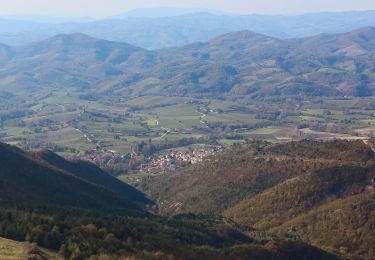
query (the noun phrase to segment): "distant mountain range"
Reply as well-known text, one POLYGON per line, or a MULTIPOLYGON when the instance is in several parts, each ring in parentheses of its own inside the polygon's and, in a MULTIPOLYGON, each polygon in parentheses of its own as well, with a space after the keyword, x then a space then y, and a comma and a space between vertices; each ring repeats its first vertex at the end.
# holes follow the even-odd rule
POLYGON ((0 44, 0 89, 6 91, 18 91, 18 93, 58 88, 62 86, 69 87, 97 95, 124 95, 128 96, 153 94, 189 96, 193 95, 206 96, 245 96, 255 99, 263 99, 268 97, 339 96, 370 96, 375 94, 375 29, 370 26, 349 32, 338 34, 322 34, 311 37, 295 39, 280 39, 248 31, 242 31, 222 35, 204 43, 197 43, 181 47, 150 51, 124 43, 119 43, 96 39, 82 34, 59 35, 40 42, 21 47, 12 47, 0 44))
POLYGON ((256 14, 246 15, 232 15, 213 10, 197 9, 139 9, 121 15, 100 20, 92 20, 88 18, 63 18, 41 17, 3 17, 0 21, 0 42, 10 45, 22 45, 46 39, 57 34, 83 33, 97 38, 128 43, 147 49, 157 49, 184 45, 196 42, 203 42, 222 34, 236 31, 249 30, 259 33, 279 38, 286 38, 305 37, 323 33, 338 33, 348 31, 367 26, 375 26, 375 11, 331 13, 317 13, 285 16, 281 15, 260 15, 256 14))

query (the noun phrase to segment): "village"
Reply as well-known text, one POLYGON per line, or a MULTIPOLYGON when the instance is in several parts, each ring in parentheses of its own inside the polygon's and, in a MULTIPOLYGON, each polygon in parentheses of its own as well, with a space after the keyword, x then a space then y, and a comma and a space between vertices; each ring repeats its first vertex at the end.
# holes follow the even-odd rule
POLYGON ((166 153, 164 153, 153 159, 148 163, 141 166, 141 171, 148 173, 161 173, 174 172, 178 168, 186 165, 193 164, 193 165, 203 161, 207 158, 225 150, 223 146, 214 146, 216 147, 204 148, 200 148, 181 151, 182 150, 172 150, 166 153))
MULTIPOLYGON (((157 173, 167 173, 172 172, 181 167, 192 164, 193 165, 203 161, 209 157, 214 155, 224 150, 224 146, 219 145, 217 146, 195 148, 190 148, 186 150, 177 150, 175 149, 166 151, 150 157, 141 159, 141 162, 137 168, 141 172, 150 174, 157 173)), ((85 155, 75 156, 69 159, 76 159, 89 161, 103 168, 109 168, 115 165, 124 163, 128 164, 135 161, 139 161, 141 157, 135 154, 129 155, 124 155, 112 150, 100 150, 102 151, 93 150, 91 151, 86 151, 85 155)))

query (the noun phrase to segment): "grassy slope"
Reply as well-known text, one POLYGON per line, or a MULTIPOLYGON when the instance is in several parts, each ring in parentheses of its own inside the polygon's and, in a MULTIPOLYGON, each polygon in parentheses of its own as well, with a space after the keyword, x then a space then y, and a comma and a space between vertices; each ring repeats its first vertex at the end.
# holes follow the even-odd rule
MULTIPOLYGON (((2 238, 0 236, 0 258, 4 260, 19 259, 27 259, 30 255, 30 250, 31 246, 30 243, 26 242, 20 242, 8 239, 2 238)), ((63 258, 56 253, 52 251, 42 248, 38 247, 36 251, 39 256, 44 258, 41 259, 58 260, 62 260, 63 258)))
POLYGON ((27 259, 28 255, 28 243, 17 242, 15 241, 3 238, 0 238, 0 254, 3 260, 4 259, 27 259))

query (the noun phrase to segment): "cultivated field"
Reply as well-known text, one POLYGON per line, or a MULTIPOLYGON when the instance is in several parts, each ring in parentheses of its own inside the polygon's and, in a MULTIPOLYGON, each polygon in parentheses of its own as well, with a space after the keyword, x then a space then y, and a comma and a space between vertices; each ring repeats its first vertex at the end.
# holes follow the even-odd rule
POLYGON ((308 101, 293 100, 283 103, 234 99, 215 99, 187 97, 143 96, 131 98, 108 96, 93 97, 83 96, 81 92, 69 89, 63 91, 39 92, 14 102, 11 112, 5 103, 0 111, 4 118, 1 122, 0 134, 1 140, 28 149, 47 147, 63 155, 82 154, 90 150, 102 151, 111 150, 128 155, 136 145, 142 142, 162 143, 191 138, 199 140, 203 143, 212 138, 223 144, 231 144, 251 139, 261 139, 275 142, 307 138, 329 139, 340 138, 349 139, 368 138, 375 134, 375 109, 371 98, 353 99, 331 99, 308 101))

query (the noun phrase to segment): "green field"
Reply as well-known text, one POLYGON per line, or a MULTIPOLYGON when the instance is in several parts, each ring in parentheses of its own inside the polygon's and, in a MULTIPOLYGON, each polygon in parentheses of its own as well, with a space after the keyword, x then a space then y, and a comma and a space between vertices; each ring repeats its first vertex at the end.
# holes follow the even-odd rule
POLYGON ((1 140, 12 144, 16 144, 24 148, 52 147, 62 147, 56 151, 64 155, 77 151, 81 153, 90 150, 103 150, 110 149, 125 154, 130 153, 133 146, 141 142, 150 142, 157 143, 174 141, 185 138, 216 138, 220 143, 229 144, 263 136, 268 140, 278 140, 280 132, 284 134, 280 138, 287 138, 288 131, 280 130, 301 126, 313 128, 319 124, 319 131, 336 131, 341 130, 349 133, 361 128, 375 126, 374 110, 362 108, 363 103, 371 104, 371 100, 343 100, 327 98, 322 104, 320 100, 315 102, 311 101, 301 103, 297 106, 291 106, 280 111, 281 104, 258 102, 238 99, 231 100, 184 97, 146 96, 128 98, 109 96, 102 96, 97 99, 88 99, 82 98, 81 93, 74 90, 67 89, 48 92, 39 92, 28 97, 23 104, 17 104, 21 111, 28 111, 25 115, 4 120, 0 129, 1 140), (238 135, 242 138, 226 138, 232 135, 238 135))

